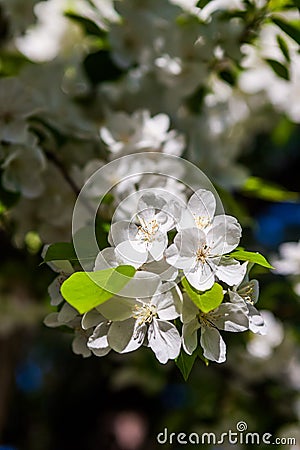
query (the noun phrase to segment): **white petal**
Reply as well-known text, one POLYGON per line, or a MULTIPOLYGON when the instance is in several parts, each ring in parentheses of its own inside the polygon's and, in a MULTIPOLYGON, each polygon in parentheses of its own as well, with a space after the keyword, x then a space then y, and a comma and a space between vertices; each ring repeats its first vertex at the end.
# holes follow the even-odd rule
POLYGON ((155 208, 159 210, 161 210, 165 208, 166 202, 164 198, 160 195, 154 192, 147 192, 141 196, 138 203, 138 211, 142 211, 142 217, 146 219, 146 221, 151 220, 154 218, 155 214, 155 208))
POLYGON ((209 319, 215 324, 217 328, 232 332, 241 332, 247 330, 249 327, 249 322, 247 314, 244 310, 240 308, 238 304, 232 303, 222 303, 218 308, 212 311, 208 314, 209 319))
POLYGON ((150 272, 159 275, 160 279, 163 281, 173 281, 177 278, 178 272, 178 270, 167 263, 165 259, 164 258, 159 261, 153 261, 148 263, 148 262, 143 265, 143 269, 148 272, 150 272))
POLYGON ((64 303, 58 315, 58 321, 62 323, 66 323, 70 322, 78 315, 78 311, 69 304, 68 303, 64 303))
POLYGON ((181 319, 183 323, 187 323, 195 319, 198 314, 199 314, 199 310, 186 293, 183 294, 182 314, 181 319))
POLYGON ((163 255, 168 243, 168 240, 167 235, 159 232, 157 232, 153 241, 149 246, 149 252, 153 259, 157 261, 161 260, 163 257, 163 255))
POLYGON ((137 269, 145 263, 147 259, 148 253, 144 245, 140 246, 135 246, 135 242, 129 241, 125 241, 117 245, 115 252, 120 261, 122 259, 122 263, 131 265, 137 269))
POLYGON ((117 246, 119 243, 133 239, 134 239, 138 231, 138 227, 134 224, 128 221, 118 221, 120 222, 113 223, 111 226, 109 233, 108 240, 111 246, 117 246))
POLYGON ((118 261, 115 253, 115 249, 112 247, 108 247, 110 248, 106 248, 100 252, 99 253, 96 258, 94 267, 93 271, 104 270, 110 268, 119 266, 123 262, 118 261))
POLYGON ((146 325, 139 326, 136 320, 132 318, 121 322, 113 322, 110 327, 108 334, 108 342, 112 349, 119 353, 125 353, 133 351, 140 347, 143 343, 145 338, 147 329, 146 325))
POLYGON ((97 307, 97 311, 102 315, 108 320, 118 321, 122 321, 132 317, 134 307, 136 300, 132 298, 123 298, 116 296, 110 299, 104 303, 97 307))
POLYGON ((190 269, 194 266, 196 262, 196 258, 195 255, 187 256, 181 256, 177 247, 175 244, 171 244, 166 250, 165 252, 165 256, 167 263, 176 268, 181 269, 190 269))
POLYGON ((89 337, 87 345, 90 350, 95 351, 97 352, 97 356, 103 356, 107 354, 110 350, 110 347, 108 343, 107 334, 109 329, 109 325, 108 324, 103 322, 96 327, 92 335, 89 337))
MULTIPOLYGON (((137 208, 139 212, 138 212, 137 216, 142 226, 145 223, 147 223, 154 219, 155 215, 155 208, 152 206, 147 206, 143 201, 143 197, 145 197, 146 196, 142 196, 139 200, 138 203, 137 208)), ((154 194, 150 194, 148 195, 152 195, 154 194)))
POLYGON ((194 256, 199 247, 201 247, 206 244, 206 237, 205 233, 197 228, 188 228, 190 229, 185 229, 178 233, 175 238, 174 242, 178 250, 181 257, 190 257, 194 256))
POLYGON ((101 322, 106 321, 106 319, 95 309, 92 310, 84 314, 82 318, 81 324, 82 328, 86 330, 90 328, 94 327, 100 323, 101 322))
POLYGON ((208 245, 212 248, 211 253, 214 255, 222 255, 230 252, 236 248, 239 243, 241 236, 241 227, 237 220, 234 217, 226 215, 219 215, 214 218, 211 228, 207 234, 207 239, 208 245))
POLYGON ((263 317, 262 316, 258 310, 252 305, 247 302, 248 310, 249 310, 248 314, 249 320, 249 329, 254 333, 262 335, 266 335, 267 331, 267 327, 263 317))
POLYGON ((181 218, 178 225, 177 224, 177 228, 179 231, 184 229, 191 228, 195 227, 195 219, 193 215, 190 210, 186 209, 182 211, 182 213, 181 218))
POLYGON ((87 344, 87 340, 86 336, 80 335, 82 334, 77 334, 74 339, 72 343, 72 349, 75 354, 80 355, 86 358, 87 357, 91 356, 91 351, 88 349, 87 344))
POLYGON ((153 296, 161 282, 159 275, 149 272, 141 271, 137 271, 134 276, 122 290, 118 294, 124 297, 143 298, 147 298, 153 296))
POLYGON ((173 217, 165 211, 160 211, 155 217, 156 221, 158 222, 160 231, 164 233, 166 233, 173 228, 174 228, 175 222, 173 217))
POLYGON ((66 278, 65 276, 59 275, 59 276, 55 278, 48 288, 48 292, 51 299, 51 305, 56 306, 60 304, 64 300, 61 294, 60 289, 63 282, 66 278))
POLYGON ((199 321, 196 319, 194 319, 186 323, 183 324, 182 333, 182 339, 183 347, 186 353, 190 355, 193 353, 197 346, 198 341, 197 336, 197 332, 200 327, 199 321))
POLYGON ((159 318, 165 320, 171 320, 175 319, 180 316, 178 311, 177 311, 172 293, 170 291, 163 294, 157 295, 153 297, 151 303, 156 305, 159 318))
POLYGON ((198 265, 194 270, 190 271, 184 270, 184 273, 186 277, 189 282, 194 288, 198 290, 203 291, 210 289, 213 285, 214 283, 215 277, 214 273, 212 269, 208 264, 204 263, 205 264, 198 264, 198 265))
POLYGON ((247 269, 247 262, 241 264, 237 261, 233 259, 226 259, 222 258, 219 263, 219 264, 216 268, 216 276, 222 281, 226 283, 230 286, 236 285, 240 284, 245 276, 247 269))
POLYGON ((216 201, 214 196, 212 192, 204 189, 200 189, 194 193, 191 197, 188 203, 188 208, 195 217, 199 217, 205 219, 210 223, 215 213, 216 205, 216 201))
POLYGON ((209 327, 205 326, 201 326, 201 336, 200 343, 203 349, 203 353, 204 357, 215 362, 220 363, 224 362, 226 359, 226 345, 219 332, 216 328, 209 327))
POLYGON ((53 312, 53 313, 48 314, 45 318, 43 323, 47 326, 52 328, 61 326, 62 325, 61 322, 58 321, 58 314, 57 312, 53 312))
POLYGON ((170 359, 175 359, 179 355, 180 351, 181 343, 181 339, 178 331, 174 325, 168 322, 161 320, 154 319, 152 323, 149 325, 148 336, 148 344, 155 354, 157 359, 160 363, 164 364, 170 359))

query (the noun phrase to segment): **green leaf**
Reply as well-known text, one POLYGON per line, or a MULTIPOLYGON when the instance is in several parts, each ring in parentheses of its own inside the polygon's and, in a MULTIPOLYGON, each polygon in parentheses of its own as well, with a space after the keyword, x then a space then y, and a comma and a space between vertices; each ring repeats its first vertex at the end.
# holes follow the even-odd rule
POLYGON ((242 188, 242 192, 247 195, 265 200, 277 202, 284 201, 294 201, 299 199, 299 194, 295 192, 291 192, 286 190, 282 187, 276 184, 262 179, 258 177, 249 177, 242 188))
POLYGON ((252 252, 246 251, 242 249, 236 249, 227 256, 229 256, 238 260, 243 261, 248 261, 269 269, 273 269, 274 267, 268 262, 264 256, 257 252, 252 252))
POLYGON ((203 292, 197 290, 190 285, 186 278, 183 277, 182 284, 187 293, 191 299, 199 309, 205 313, 207 313, 212 310, 218 307, 222 302, 224 295, 222 286, 217 283, 215 283, 211 289, 203 292))
POLYGON ((289 81, 290 78, 289 71, 283 64, 278 61, 271 59, 266 59, 265 61, 267 62, 274 72, 277 75, 281 78, 285 79, 285 80, 289 81))
POLYGON ((89 19, 90 18, 83 17, 77 14, 70 11, 68 11, 64 13, 66 17, 80 25, 82 27, 86 34, 95 35, 100 37, 103 38, 107 36, 107 32, 99 28, 96 24, 96 23, 89 19))
POLYGON ((120 78, 124 73, 114 62, 111 57, 111 52, 105 49, 103 49, 93 53, 89 53, 83 61, 83 65, 84 69, 92 84, 96 85, 97 84, 106 81, 114 81, 120 78))
POLYGON ((273 17, 272 20, 278 27, 293 39, 299 44, 300 44, 300 26, 297 22, 297 25, 291 22, 287 22, 278 17, 273 17))
POLYGON ((189 380, 188 379, 197 357, 197 351, 196 351, 191 355, 186 354, 182 349, 179 355, 176 359, 175 362, 181 373, 185 381, 189 380))
POLYGON ((200 8, 204 8, 211 0, 199 0, 196 5, 196 6, 200 8))
POLYGON ((67 302, 82 314, 105 302, 122 289, 130 280, 134 275, 136 271, 132 266, 123 265, 116 268, 111 268, 94 272, 76 272, 69 277, 61 286, 61 293, 67 302))
POLYGON ((56 243, 49 246, 44 257, 44 262, 58 261, 60 260, 77 261, 78 259, 72 243, 63 242, 61 243, 56 243))
POLYGON ((294 0, 270 0, 268 4, 268 8, 273 11, 281 11, 285 9, 289 9, 295 7, 295 3, 300 0, 292 1, 294 0))
POLYGON ((237 78, 237 74, 232 70, 228 69, 224 69, 219 72, 219 77, 226 82, 231 86, 234 86, 236 83, 237 78))
POLYGON ((287 62, 290 62, 290 55, 288 46, 285 40, 281 35, 277 35, 276 39, 280 49, 285 58, 287 62))

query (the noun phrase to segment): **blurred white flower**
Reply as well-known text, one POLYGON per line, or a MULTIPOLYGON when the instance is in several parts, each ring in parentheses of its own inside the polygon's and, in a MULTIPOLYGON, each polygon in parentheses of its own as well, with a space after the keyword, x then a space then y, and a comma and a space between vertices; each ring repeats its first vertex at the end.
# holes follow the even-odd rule
POLYGON ((296 242, 286 242, 280 245, 279 250, 279 258, 273 258, 272 262, 277 272, 283 275, 300 275, 300 241, 296 242))
MULTIPOLYGON (((288 36, 280 30, 280 28, 273 24, 269 24, 262 28, 257 46, 244 46, 246 57, 243 62, 243 66, 246 70, 243 71, 239 80, 239 85, 243 91, 252 94, 265 90, 270 101, 278 111, 286 113, 291 120, 297 123, 300 123, 300 110, 299 106, 300 92, 299 71, 300 63, 300 59, 298 51, 298 45, 288 36), (291 61, 289 65, 290 80, 286 80, 277 76, 264 59, 272 59, 280 62, 284 65, 287 65, 281 50, 277 41, 277 36, 281 36, 286 43, 290 56, 291 61)), ((290 10, 290 13, 285 13, 286 19, 290 19, 299 20, 299 14, 290 10)))
POLYGON ((182 153, 184 146, 184 137, 173 130, 169 131, 170 123, 169 117, 165 114, 161 114, 151 117, 149 111, 143 110, 134 112, 131 116, 124 112, 112 113, 109 116, 106 125, 100 129, 100 134, 103 141, 106 145, 111 153, 111 159, 136 152, 145 151, 160 151, 178 156, 182 153))
POLYGON ((4 188, 9 191, 21 193, 25 198, 34 198, 40 196, 44 189, 44 185, 42 175, 46 167, 46 160, 42 151, 37 144, 37 138, 32 134, 28 133, 27 140, 21 143, 12 145, 4 146, 3 151, 5 155, 4 160, 1 166, 3 170, 2 181, 4 188))
POLYGON ((68 3, 68 0, 46 0, 38 3, 34 10, 37 17, 37 22, 35 25, 28 29, 25 35, 16 39, 16 45, 19 50, 30 59, 33 61, 39 62, 48 61, 54 59, 58 54, 62 52, 67 40, 67 33, 73 37, 73 46, 76 42, 74 30, 79 30, 63 15, 68 3))
POLYGON ((272 264, 275 268, 274 272, 277 273, 288 276, 293 286, 295 293, 300 296, 300 241, 296 242, 286 242, 280 245, 279 250, 279 257, 272 258, 272 264))
POLYGON ((39 109, 40 103, 34 90, 29 88, 27 84, 22 82, 19 78, 11 77, 7 78, 1 78, 0 83, 0 141, 6 143, 21 143, 27 140, 28 136, 28 124, 26 119, 35 114, 39 109))
POLYGON ((274 350, 282 343, 284 336, 284 329, 282 324, 270 311, 262 310, 260 312, 266 324, 267 331, 266 335, 259 335, 257 334, 253 335, 247 344, 247 349, 250 354, 256 358, 267 359, 271 357, 274 350))

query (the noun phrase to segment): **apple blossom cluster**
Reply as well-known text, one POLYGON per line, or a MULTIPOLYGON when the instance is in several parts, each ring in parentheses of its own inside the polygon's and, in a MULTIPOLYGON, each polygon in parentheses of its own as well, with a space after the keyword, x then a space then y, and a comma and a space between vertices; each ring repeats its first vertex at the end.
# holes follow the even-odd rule
POLYGON ((87 357, 91 354, 103 356, 113 350, 118 353, 129 353, 144 345, 151 348, 159 362, 163 364, 178 357, 181 351, 191 356, 200 344, 204 358, 220 363, 226 361, 226 345, 219 331, 240 332, 250 330, 254 333, 265 334, 265 322, 255 306, 258 296, 258 281, 248 279, 247 261, 242 263, 229 254, 240 244, 241 226, 234 217, 223 214, 216 214, 216 201, 213 193, 205 189, 198 189, 185 204, 167 199, 151 189, 139 197, 136 212, 130 220, 115 221, 111 226, 108 238, 110 246, 100 251, 95 260, 93 270, 95 274, 119 267, 132 266, 136 271, 127 284, 102 303, 99 289, 99 304, 80 315, 70 300, 65 302, 60 289, 73 271, 72 265, 67 260, 54 269, 60 272, 49 288, 52 305, 59 306, 59 311, 51 313, 45 320, 45 324, 51 327, 66 325, 75 331, 73 351, 87 357))

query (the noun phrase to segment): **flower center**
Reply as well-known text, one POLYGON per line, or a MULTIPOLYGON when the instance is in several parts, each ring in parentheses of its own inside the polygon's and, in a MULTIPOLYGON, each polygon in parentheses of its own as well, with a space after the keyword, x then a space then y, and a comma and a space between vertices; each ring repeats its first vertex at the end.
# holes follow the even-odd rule
POLYGON ((141 307, 141 305, 135 305, 134 307, 133 314, 133 318, 137 319, 138 323, 138 325, 142 325, 146 323, 150 324, 152 322, 153 318, 157 316, 157 310, 155 305, 147 304, 144 303, 141 307))
POLYGON ((209 218, 201 216, 194 216, 194 218, 197 228, 201 229, 205 229, 209 224, 210 226, 210 222, 209 218))
POLYGON ((155 219, 152 220, 148 222, 141 218, 139 218, 141 224, 138 228, 138 235, 140 239, 147 242, 151 242, 159 229, 159 225, 155 219))
POLYGON ((207 258, 210 253, 210 248, 209 246, 205 244, 197 250, 196 255, 197 260, 204 264, 207 258))

